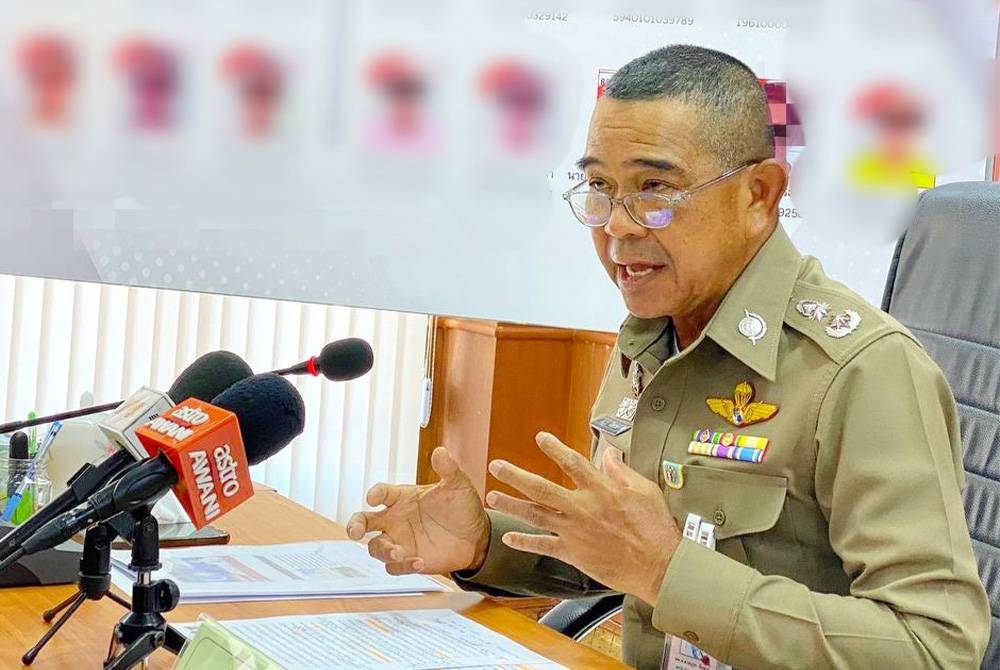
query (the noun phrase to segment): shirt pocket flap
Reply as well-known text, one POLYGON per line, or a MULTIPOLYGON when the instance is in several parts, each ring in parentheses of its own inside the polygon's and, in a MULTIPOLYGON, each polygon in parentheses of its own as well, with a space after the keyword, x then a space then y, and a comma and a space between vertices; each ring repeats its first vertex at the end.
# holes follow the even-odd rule
POLYGON ((683 526, 687 513, 697 513, 703 520, 716 526, 715 536, 718 540, 765 531, 774 527, 781 514, 787 492, 787 478, 743 472, 706 466, 685 465, 683 469, 685 481, 682 489, 670 490, 668 501, 671 506, 684 511, 684 515, 678 521, 683 526))

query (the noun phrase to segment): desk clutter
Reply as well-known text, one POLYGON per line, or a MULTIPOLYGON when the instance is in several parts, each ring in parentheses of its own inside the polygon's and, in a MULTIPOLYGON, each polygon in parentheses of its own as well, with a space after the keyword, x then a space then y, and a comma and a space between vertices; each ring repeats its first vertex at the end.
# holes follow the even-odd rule
MULTIPOLYGON (((196 603, 368 596, 373 595, 401 595, 448 590, 442 583, 423 575, 392 576, 387 574, 382 563, 370 557, 364 546, 351 541, 328 541, 252 546, 214 546, 185 548, 160 551, 162 569, 152 572, 153 579, 169 579, 178 585, 181 604, 196 603)), ((111 556, 112 584, 128 594, 136 574, 129 570, 130 551, 112 551, 111 556)))
POLYGON ((205 668, 237 668, 251 657, 257 670, 432 670, 437 668, 495 670, 564 670, 563 666, 554 663, 497 633, 450 610, 429 609, 264 618, 216 622, 210 619, 176 627, 190 639, 178 659, 177 670, 195 670, 205 668))

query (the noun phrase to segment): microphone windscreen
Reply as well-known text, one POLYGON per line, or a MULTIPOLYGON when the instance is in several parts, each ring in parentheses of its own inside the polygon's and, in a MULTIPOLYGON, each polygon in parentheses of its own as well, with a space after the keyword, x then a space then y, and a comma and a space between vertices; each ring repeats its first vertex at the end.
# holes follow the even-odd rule
POLYGON ((249 377, 234 384, 212 400, 211 404, 230 411, 237 416, 248 462, 252 465, 258 464, 281 450, 304 430, 305 408, 303 399, 294 386, 283 377, 272 373, 264 373, 249 377))
POLYGON ((359 377, 370 371, 373 365, 373 352, 369 342, 359 338, 348 338, 327 344, 322 350, 317 361, 319 372, 332 381, 348 381, 359 377))
POLYGON ((253 375, 252 369, 240 356, 227 351, 214 351, 201 356, 188 366, 178 377, 166 394, 176 403, 192 398, 196 398, 205 402, 209 402, 232 385, 253 375))
POLYGON ((29 439, 26 433, 21 431, 17 431, 10 437, 8 449, 8 457, 11 459, 25 460, 30 458, 29 449, 29 439))

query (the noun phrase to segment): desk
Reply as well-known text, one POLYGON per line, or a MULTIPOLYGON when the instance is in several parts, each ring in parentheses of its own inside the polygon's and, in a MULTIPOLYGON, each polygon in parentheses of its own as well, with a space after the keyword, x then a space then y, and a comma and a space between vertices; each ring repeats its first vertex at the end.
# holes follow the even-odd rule
MULTIPOLYGON (((184 605, 165 615, 170 622, 193 622, 202 610, 220 620, 271 616, 404 609, 445 608, 452 609, 569 668, 607 669, 627 667, 478 594, 461 592, 450 592, 415 596, 184 605)), ((230 532, 234 544, 265 544, 328 539, 347 539, 341 526, 263 487, 258 487, 255 496, 220 520, 217 525, 230 532)), ((58 669, 87 670, 101 667, 114 625, 125 612, 121 607, 107 599, 96 602, 87 601, 42 652, 31 667, 40 670, 58 669)), ((73 593, 75 585, 0 589, 0 669, 21 668, 20 657, 48 628, 39 614, 73 593)), ((175 657, 161 649, 152 656, 151 668, 170 668, 175 657)))

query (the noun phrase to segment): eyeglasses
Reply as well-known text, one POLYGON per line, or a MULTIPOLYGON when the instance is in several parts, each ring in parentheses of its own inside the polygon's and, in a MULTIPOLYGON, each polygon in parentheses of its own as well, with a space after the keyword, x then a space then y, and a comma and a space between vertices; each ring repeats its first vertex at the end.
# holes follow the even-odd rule
POLYGON ((761 162, 754 159, 733 168, 710 180, 695 186, 687 190, 669 194, 646 192, 635 192, 619 198, 614 198, 600 191, 589 190, 587 182, 582 182, 565 192, 562 197, 568 202, 574 215, 583 225, 593 228, 604 227, 610 219, 615 205, 621 204, 637 224, 650 229, 663 229, 673 221, 675 208, 694 195, 729 178, 749 166, 761 162))

